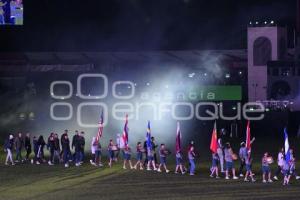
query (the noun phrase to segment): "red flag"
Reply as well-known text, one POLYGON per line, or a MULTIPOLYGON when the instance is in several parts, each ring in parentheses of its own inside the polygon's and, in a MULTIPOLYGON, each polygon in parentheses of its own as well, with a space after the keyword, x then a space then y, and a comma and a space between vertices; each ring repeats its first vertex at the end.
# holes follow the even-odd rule
POLYGON ((179 122, 177 122, 177 126, 176 139, 176 152, 182 151, 181 150, 181 135, 180 126, 179 122))
POLYGON ((127 147, 128 143, 128 114, 126 114, 125 121, 124 129, 123 132, 123 136, 122 136, 125 147, 127 147))
POLYGON ((217 153, 218 144, 217 141, 217 132, 216 123, 215 121, 214 126, 211 139, 210 149, 213 153, 217 153))
POLYGON ((102 136, 103 132, 103 110, 102 110, 100 118, 98 132, 96 138, 96 142, 100 142, 99 141, 102 136))
POLYGON ((249 150, 247 151, 251 151, 251 141, 250 126, 250 121, 248 121, 246 131, 246 148, 249 150))

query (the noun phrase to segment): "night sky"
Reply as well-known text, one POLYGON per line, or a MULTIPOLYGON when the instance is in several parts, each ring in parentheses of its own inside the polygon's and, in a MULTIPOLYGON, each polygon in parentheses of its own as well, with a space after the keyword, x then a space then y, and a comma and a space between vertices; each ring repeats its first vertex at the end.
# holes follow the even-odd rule
POLYGON ((287 26, 291 35, 295 26, 296 6, 296 0, 228 0, 224 1, 208 0, 24 0, 24 27, 0 27, 0 51, 131 51, 201 49, 227 49, 246 48, 246 29, 249 21, 259 20, 260 22, 273 20, 278 24, 287 26))

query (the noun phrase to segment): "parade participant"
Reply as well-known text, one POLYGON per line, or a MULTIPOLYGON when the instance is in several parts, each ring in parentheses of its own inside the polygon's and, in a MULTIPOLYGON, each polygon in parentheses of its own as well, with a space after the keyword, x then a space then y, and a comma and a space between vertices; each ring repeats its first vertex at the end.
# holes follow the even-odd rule
POLYGON ((158 167, 158 170, 156 171, 161 172, 161 167, 165 167, 164 168, 167 174, 168 173, 171 171, 167 169, 166 162, 166 158, 169 153, 169 151, 165 148, 165 144, 161 144, 160 147, 159 153, 160 157, 160 163, 158 167))
POLYGON ((230 143, 226 143, 225 150, 224 150, 226 165, 226 175, 225 179, 229 179, 229 172, 232 171, 233 180, 234 179, 238 179, 238 178, 235 173, 234 162, 233 158, 234 160, 235 158, 235 154, 234 154, 232 149, 230 143))
POLYGON ((38 157, 40 161, 40 162, 44 162, 46 161, 44 155, 44 148, 46 144, 46 143, 42 135, 40 135, 37 141, 38 149, 38 157))
POLYGON ((224 155, 223 148, 222 139, 220 138, 218 138, 218 145, 217 152, 220 163, 221 173, 224 173, 225 172, 224 167, 224 155))
POLYGON ((278 177, 281 172, 283 168, 283 167, 285 161, 284 160, 284 148, 280 148, 279 153, 278 151, 277 162, 277 169, 275 173, 275 176, 273 178, 274 180, 278 180, 278 177))
POLYGON ((216 153, 212 153, 212 165, 210 177, 214 177, 214 174, 217 179, 219 178, 218 165, 219 157, 218 159, 218 154, 216 153))
POLYGON ((142 170, 143 170, 143 164, 142 162, 144 149, 141 144, 141 142, 138 142, 136 147, 137 157, 137 161, 135 165, 134 166, 134 170, 135 168, 136 170, 139 165, 139 169, 142 170))
POLYGON ((194 146, 190 146, 190 148, 188 152, 188 157, 190 165, 190 175, 195 175, 195 157, 194 146))
POLYGON ((289 185, 290 177, 291 179, 291 172, 290 174, 291 164, 290 166, 289 161, 284 160, 284 163, 282 167, 282 170, 284 178, 283 185, 289 185))
POLYGON ((126 164, 129 164, 130 169, 134 169, 133 168, 131 160, 131 149, 127 144, 124 149, 124 158, 123 165, 123 169, 127 169, 126 166, 126 164))
POLYGON ((151 166, 155 172, 157 170, 154 158, 154 153, 155 155, 153 148, 147 147, 147 161, 148 159, 147 170, 149 171, 151 170, 151 166))
POLYGON ((14 142, 15 142, 14 146, 15 144, 16 156, 16 161, 14 162, 23 162, 22 154, 22 150, 24 145, 24 142, 22 137, 22 133, 18 133, 18 135, 15 139, 14 142))
POLYGON ((243 177, 243 169, 246 164, 246 160, 248 152, 247 148, 246 147, 245 142, 243 142, 240 144, 241 146, 239 150, 239 156, 240 162, 239 173, 238 173, 240 177, 243 177))
POLYGON ((151 140, 152 148, 153 152, 153 156, 155 165, 157 166, 158 163, 157 158, 156 149, 158 146, 155 141, 155 139, 152 135, 151 140))
POLYGON ((34 164, 34 163, 38 165, 40 164, 40 161, 38 155, 39 150, 38 141, 36 136, 34 136, 33 139, 33 143, 34 155, 35 153, 34 157, 31 161, 32 164, 34 164))
POLYGON ((95 166, 101 165, 102 167, 101 160, 101 146, 99 142, 96 138, 97 137, 92 137, 91 147, 92 159, 90 161, 91 164, 95 166))
POLYGON ((110 139, 108 147, 109 157, 109 167, 112 167, 112 162, 113 162, 115 157, 115 153, 114 153, 117 149, 116 145, 114 144, 112 139, 110 139))
POLYGON ((6 159, 5 161, 5 165, 9 165, 9 161, 11 164, 11 165, 15 165, 14 160, 13 162, 13 158, 12 151, 13 151, 14 139, 13 135, 9 135, 9 136, 6 140, 4 145, 4 149, 7 153, 6 159))
POLYGON ((268 182, 266 181, 266 176, 268 176, 268 181, 270 183, 274 182, 271 179, 271 173, 270 166, 268 166, 272 163, 272 159, 273 160, 271 156, 270 158, 268 152, 267 152, 265 153, 264 154, 264 155, 262 159, 262 174, 263 172, 262 176, 263 182, 264 183, 268 182))
POLYGON ((61 143, 63 155, 63 162, 66 168, 69 167, 69 162, 71 154, 70 149, 70 143, 67 132, 66 131, 63 135, 63 138, 61 139, 61 143))
POLYGON ((77 163, 76 158, 77 160, 77 155, 78 157, 80 153, 79 148, 75 148, 77 147, 75 146, 79 147, 78 146, 78 140, 80 136, 79 135, 79 131, 77 130, 75 130, 75 133, 73 137, 72 138, 71 149, 73 150, 75 149, 74 153, 72 155, 72 160, 76 163, 77 163))
POLYGON ((179 169, 181 170, 179 171, 183 174, 185 174, 185 170, 183 164, 183 160, 181 151, 180 150, 176 152, 176 163, 175 174, 177 174, 179 169))
POLYGON ((50 154, 50 158, 48 162, 49 165, 53 165, 54 153, 55 144, 54 133, 51 133, 49 137, 48 136, 47 149, 49 150, 50 154))
POLYGON ((145 152, 144 150, 145 158, 143 165, 145 168, 148 164, 148 158, 147 143, 147 137, 146 140, 145 140, 143 145, 145 152))
POLYGON ((291 147, 289 151, 290 153, 290 159, 289 163, 290 169, 290 176, 293 176, 297 179, 295 180, 299 180, 300 178, 300 176, 297 175, 296 170, 296 159, 294 153, 294 151, 291 147))
POLYGON ((116 142, 117 151, 115 151, 115 160, 117 163, 118 159, 120 153, 121 151, 123 158, 124 156, 124 150, 125 146, 123 138, 122 139, 121 134, 118 133, 117 135, 116 142))
POLYGON ((248 176, 250 177, 252 182, 253 182, 257 181, 254 178, 254 176, 252 172, 252 160, 251 156, 247 151, 247 153, 244 158, 245 160, 246 172, 244 180, 246 182, 250 181, 248 180, 248 176))
POLYGON ((61 162, 60 151, 60 147, 59 138, 57 133, 55 133, 54 136, 54 156, 52 161, 50 162, 55 163, 55 159, 57 159, 59 164, 60 160, 61 162))
POLYGON ((32 151, 32 149, 30 135, 31 134, 27 133, 25 139, 25 146, 24 144, 26 152, 26 158, 25 156, 27 162, 28 160, 29 162, 29 157, 32 151))

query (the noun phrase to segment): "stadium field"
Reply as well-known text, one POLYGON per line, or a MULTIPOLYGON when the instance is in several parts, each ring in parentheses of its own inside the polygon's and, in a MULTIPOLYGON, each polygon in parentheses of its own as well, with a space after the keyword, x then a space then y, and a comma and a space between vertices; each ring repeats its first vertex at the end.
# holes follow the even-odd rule
MULTIPOLYGON (((194 176, 174 174, 174 171, 169 174, 150 171, 128 170, 123 170, 120 162, 111 168, 106 167, 98 168, 86 163, 79 167, 75 167, 65 168, 61 165, 49 166, 45 164, 41 165, 22 164, 14 166, 5 166, 1 163, 0 170, 0 200, 29 200, 33 199, 38 200, 53 200, 66 199, 64 200, 89 199, 214 199, 212 200, 222 199, 299 199, 300 195, 300 181, 297 181, 293 178, 289 186, 283 186, 281 181, 276 182, 269 184, 263 184, 261 180, 259 163, 255 163, 254 166, 257 181, 254 183, 245 183, 241 177, 239 180, 230 180, 210 178, 208 170, 209 163, 198 163, 197 174, 194 176)), ((169 166, 170 169, 174 169, 174 166, 169 166)), ((273 170, 275 170, 275 164, 273 164, 273 170)))

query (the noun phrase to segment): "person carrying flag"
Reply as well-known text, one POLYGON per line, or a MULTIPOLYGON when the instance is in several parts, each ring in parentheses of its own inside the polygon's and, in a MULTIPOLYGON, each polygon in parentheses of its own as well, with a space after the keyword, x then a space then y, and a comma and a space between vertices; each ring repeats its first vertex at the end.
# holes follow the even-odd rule
POLYGON ((183 160, 181 150, 181 134, 179 122, 177 124, 176 141, 176 147, 175 149, 176 153, 175 157, 176 155, 176 163, 175 174, 177 174, 179 169, 180 169, 181 173, 184 174, 185 174, 185 171, 183 165, 183 160))
POLYGON ((217 151, 218 153, 218 147, 217 134, 216 121, 214 124, 213 133, 212 131, 212 136, 211 140, 210 149, 212 153, 212 164, 210 177, 214 177, 215 174, 216 178, 219 178, 218 167, 218 162, 219 158, 218 155, 217 151))
POLYGON ((154 152, 152 144, 153 146, 153 144, 151 140, 151 136, 150 121, 148 121, 148 124, 146 136, 147 157, 148 161, 147 166, 147 170, 150 171, 152 167, 155 172, 157 170, 154 159, 154 152))

